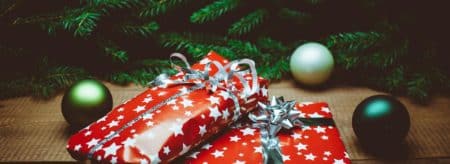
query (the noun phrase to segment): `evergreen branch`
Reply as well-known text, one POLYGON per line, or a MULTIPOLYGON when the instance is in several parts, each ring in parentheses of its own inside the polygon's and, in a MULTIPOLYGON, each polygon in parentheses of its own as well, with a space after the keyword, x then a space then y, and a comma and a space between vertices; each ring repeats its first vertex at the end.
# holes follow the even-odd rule
POLYGON ((297 24, 304 24, 310 20, 311 18, 312 17, 308 14, 294 10, 288 8, 284 8, 279 11, 278 16, 282 19, 289 20, 287 21, 293 22, 297 24))
POLYGON ((137 34, 143 37, 147 37, 151 34, 158 30, 159 28, 158 22, 152 21, 148 23, 143 25, 126 25, 121 27, 121 31, 126 34, 129 35, 135 35, 137 34))
POLYGON ((257 40, 256 45, 262 50, 266 52, 268 52, 272 54, 278 54, 276 53, 286 54, 289 50, 289 48, 279 41, 273 39, 269 37, 262 37, 257 40))
POLYGON ((88 36, 90 35, 97 25, 97 21, 98 21, 101 15, 100 13, 92 11, 86 10, 88 11, 82 11, 82 12, 78 14, 74 13, 70 15, 63 19, 62 24, 65 29, 70 30, 74 30, 74 35, 83 37, 88 36))
POLYGON ((218 0, 210 4, 195 12, 191 15, 190 20, 193 23, 205 23, 203 22, 214 20, 228 12, 234 9, 238 6, 240 1, 238 0, 218 0))
POLYGON ((93 7, 104 7, 116 9, 129 8, 130 8, 142 5, 142 2, 138 0, 82 0, 85 1, 88 6, 93 7))
POLYGON ((409 82, 407 82, 407 94, 412 97, 416 98, 421 101, 425 101, 428 96, 429 89, 430 83, 429 79, 427 79, 425 75, 417 74, 415 74, 412 79, 411 78, 409 82))
POLYGON ((376 32, 351 32, 349 33, 342 33, 334 35, 331 35, 324 41, 328 47, 336 50, 348 52, 355 52, 364 50, 375 46, 382 42, 387 38, 384 34, 376 32))
POLYGON ((247 33, 251 30, 255 28, 257 25, 261 24, 267 14, 267 11, 263 9, 259 9, 245 16, 238 21, 232 24, 230 28, 228 29, 228 33, 231 35, 241 35, 247 33))
POLYGON ((249 42, 237 40, 229 40, 228 42, 228 46, 235 52, 241 56, 245 56, 250 57, 250 56, 255 57, 262 53, 261 52, 255 45, 249 42))
POLYGON ((105 53, 112 56, 113 61, 122 63, 126 63, 128 60, 128 55, 126 51, 121 50, 116 47, 105 47, 104 49, 105 53))
POLYGON ((159 1, 149 1, 147 5, 143 8, 141 10, 139 13, 139 16, 142 17, 152 17, 157 16, 161 14, 165 13, 169 10, 176 7, 179 4, 185 1, 186 0, 161 0, 159 1))
POLYGON ((209 35, 198 34, 186 33, 181 34, 173 33, 166 33, 160 35, 159 40, 163 47, 172 47, 176 49, 177 50, 184 50, 196 44, 207 45, 211 43, 213 43, 216 45, 226 45, 226 38, 209 35))

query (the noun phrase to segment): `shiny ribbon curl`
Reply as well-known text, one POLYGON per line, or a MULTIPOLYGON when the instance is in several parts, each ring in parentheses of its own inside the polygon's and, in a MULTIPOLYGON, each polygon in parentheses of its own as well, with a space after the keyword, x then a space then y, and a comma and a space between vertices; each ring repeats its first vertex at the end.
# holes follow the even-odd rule
POLYGON ((237 77, 242 85, 244 89, 239 98, 245 99, 259 91, 259 84, 257 80, 257 74, 255 64, 253 60, 247 59, 243 59, 231 61, 227 65, 223 65, 217 61, 213 61, 206 63, 204 71, 202 71, 191 69, 190 65, 185 56, 179 53, 172 53, 170 57, 171 66, 177 70, 183 73, 183 79, 171 79, 168 75, 163 73, 159 75, 152 81, 147 84, 150 86, 157 86, 166 87, 170 85, 191 84, 202 85, 210 91, 213 92, 217 91, 218 89, 222 89, 230 93, 237 90, 234 84, 230 82, 233 77, 237 77), (177 58, 181 60, 185 65, 185 67, 178 66, 173 62, 173 58, 177 58), (252 75, 252 85, 250 88, 249 82, 242 76, 249 73, 252 75), (211 65, 215 65, 218 70, 214 75, 210 76, 209 72, 211 69, 211 65), (250 70, 241 70, 239 65, 247 65, 250 70))
POLYGON ((272 98, 269 104, 258 102, 259 110, 249 113, 249 119, 254 122, 253 126, 259 128, 261 133, 261 140, 263 148, 263 159, 265 164, 274 163, 283 163, 281 151, 279 145, 280 143, 278 139, 277 134, 282 128, 286 129, 290 129, 294 127, 300 127, 304 124, 300 119, 300 111, 294 109, 296 101, 289 101, 285 102, 282 96, 277 98, 273 97, 272 98))

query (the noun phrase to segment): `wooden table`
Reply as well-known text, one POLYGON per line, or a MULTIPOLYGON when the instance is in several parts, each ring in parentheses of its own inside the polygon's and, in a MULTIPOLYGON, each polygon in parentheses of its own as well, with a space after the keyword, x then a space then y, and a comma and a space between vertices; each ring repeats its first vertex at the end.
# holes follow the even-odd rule
MULTIPOLYGON (((399 100, 403 102, 408 109, 411 119, 411 128, 404 145, 396 150, 387 150, 388 156, 375 155, 362 148, 359 144, 352 130, 351 121, 353 111, 357 104, 367 97, 372 95, 381 93, 373 90, 361 87, 332 86, 318 90, 310 90, 299 87, 293 81, 284 81, 273 83, 269 88, 269 94, 277 96, 283 95, 286 100, 293 99, 299 101, 324 101, 328 102, 343 140, 353 162, 358 163, 450 163, 450 98, 441 96, 434 97, 428 105, 421 105, 413 103, 409 99, 400 97, 399 100)), ((0 100, 0 162, 61 161, 74 161, 64 148, 71 132, 61 113, 60 105, 62 94, 50 100, 38 100, 28 97, 24 97, 5 100, 0 100)), ((135 85, 125 86, 118 86, 107 84, 112 93, 115 105, 133 97, 146 89, 135 85)))

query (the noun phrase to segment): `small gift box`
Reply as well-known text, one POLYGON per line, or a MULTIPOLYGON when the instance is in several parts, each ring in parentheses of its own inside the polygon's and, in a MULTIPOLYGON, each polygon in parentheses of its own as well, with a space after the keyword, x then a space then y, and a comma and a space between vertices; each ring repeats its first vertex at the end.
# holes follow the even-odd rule
POLYGON ((338 130, 334 124, 330 110, 326 103, 295 103, 294 101, 284 102, 281 97, 277 99, 273 98, 269 105, 260 103, 260 108, 249 114, 249 118, 238 123, 222 134, 190 152, 185 156, 179 160, 188 163, 233 163, 237 164, 250 163, 331 163, 337 164, 350 163, 350 159, 340 138, 338 130))
POLYGON ((257 107, 257 102, 266 99, 268 82, 256 75, 254 62, 248 59, 229 61, 214 52, 210 52, 204 59, 190 67, 185 57, 180 54, 172 54, 171 58, 179 58, 185 63, 185 67, 175 66, 180 72, 172 77, 162 74, 151 82, 152 87, 134 98, 115 108, 105 116, 72 136, 68 142, 67 148, 72 157, 78 160, 90 160, 111 163, 152 163, 167 162, 183 154, 220 130, 237 120, 242 115, 257 107), (242 65, 247 65, 248 70, 242 70, 242 65))

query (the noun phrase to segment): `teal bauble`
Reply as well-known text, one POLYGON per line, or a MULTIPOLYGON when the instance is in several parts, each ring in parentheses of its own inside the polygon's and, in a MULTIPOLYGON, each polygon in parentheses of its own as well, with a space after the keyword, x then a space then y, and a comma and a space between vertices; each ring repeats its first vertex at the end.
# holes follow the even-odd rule
POLYGON ((293 76, 300 83, 312 86, 317 85, 323 84, 330 76, 332 72, 334 65, 334 60, 332 55, 328 48, 323 45, 319 43, 310 42, 300 46, 295 50, 290 59, 290 69, 293 76))
POLYGON ((77 82, 70 87, 63 96, 61 108, 62 108, 62 113, 65 119, 71 126, 78 127, 84 127, 97 120, 108 113, 112 108, 112 97, 110 92, 107 87, 100 82, 95 80, 87 79, 89 80, 82 80, 77 82))
POLYGON ((363 100, 360 104, 358 104, 353 114, 352 123, 353 129, 356 135, 361 142, 366 145, 382 146, 386 146, 392 144, 397 144, 403 141, 409 130, 410 126, 410 118, 406 108, 403 104, 392 96, 384 95, 376 95, 367 98, 363 100))

